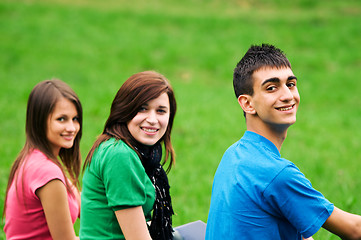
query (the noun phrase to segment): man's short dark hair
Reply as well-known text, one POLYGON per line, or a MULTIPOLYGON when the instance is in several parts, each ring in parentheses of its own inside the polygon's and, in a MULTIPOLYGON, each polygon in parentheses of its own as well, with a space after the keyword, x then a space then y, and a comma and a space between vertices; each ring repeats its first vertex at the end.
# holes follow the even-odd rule
POLYGON ((286 67, 291 68, 291 64, 283 52, 278 48, 272 45, 268 44, 263 44, 259 46, 257 45, 252 45, 248 50, 244 56, 239 62, 234 70, 233 79, 233 83, 235 94, 237 98, 241 95, 245 94, 253 96, 253 83, 252 76, 253 72, 263 67, 281 68, 286 67))

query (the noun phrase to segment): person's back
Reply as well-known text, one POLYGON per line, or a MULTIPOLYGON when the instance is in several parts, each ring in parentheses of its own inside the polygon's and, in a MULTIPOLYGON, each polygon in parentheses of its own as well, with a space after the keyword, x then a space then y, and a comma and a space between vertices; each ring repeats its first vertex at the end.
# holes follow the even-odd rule
POLYGON ((301 239, 301 234, 320 228, 323 223, 322 219, 326 219, 333 210, 333 205, 324 199, 320 193, 309 188, 309 182, 293 163, 281 157, 278 150, 274 144, 265 138, 253 132, 246 132, 242 139, 235 143, 226 151, 216 172, 213 185, 211 205, 207 225, 207 240, 224 238, 231 239, 275 239, 301 239), (303 204, 302 196, 294 195, 288 192, 288 188, 294 188, 300 191, 306 189, 313 192, 314 201, 323 201, 328 207, 328 211, 324 211, 323 207, 319 212, 309 210, 313 205, 309 208, 303 204), (313 214, 323 216, 311 223, 304 221, 298 221, 299 231, 290 221, 297 221, 291 216, 301 209, 305 217, 313 214), (295 238, 288 237, 295 236, 295 238))
MULTIPOLYGON (((34 150, 29 156, 27 162, 18 171, 22 173, 22 177, 15 179, 9 190, 7 201, 6 217, 7 216, 4 232, 6 231, 7 239, 17 239, 21 238, 30 239, 52 239, 47 223, 42 205, 35 193, 37 188, 54 179, 60 179, 65 185, 65 179, 59 167, 49 160, 43 153, 38 150, 34 150), (23 189, 24 193, 17 193, 17 189, 23 189)), ((69 208, 73 224, 79 216, 79 206, 77 201, 69 192, 68 195, 69 208)))

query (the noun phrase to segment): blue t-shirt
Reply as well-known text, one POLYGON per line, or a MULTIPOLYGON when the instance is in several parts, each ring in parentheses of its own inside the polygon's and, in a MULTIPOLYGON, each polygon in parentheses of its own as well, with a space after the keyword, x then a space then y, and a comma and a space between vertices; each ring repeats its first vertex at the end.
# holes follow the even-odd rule
POLYGON ((283 240, 301 240, 302 236, 308 238, 317 232, 332 213, 334 206, 319 192, 313 188, 310 182, 293 163, 281 157, 279 151, 273 143, 264 137, 248 130, 241 139, 230 147, 225 153, 219 165, 214 178, 211 201, 206 232, 206 240, 233 239, 257 240, 262 239, 283 240))

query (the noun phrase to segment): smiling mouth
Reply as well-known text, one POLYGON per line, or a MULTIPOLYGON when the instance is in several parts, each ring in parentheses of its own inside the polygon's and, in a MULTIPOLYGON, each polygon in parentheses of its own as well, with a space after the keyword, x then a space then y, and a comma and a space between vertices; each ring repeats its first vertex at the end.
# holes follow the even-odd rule
POLYGON ((72 135, 62 135, 63 138, 70 140, 74 138, 76 136, 72 135))
POLYGON ((294 105, 287 107, 283 107, 277 108, 275 109, 282 111, 289 111, 290 110, 295 106, 294 105))
POLYGON ((150 133, 154 133, 158 131, 158 129, 150 128, 146 128, 142 127, 141 129, 146 132, 150 133))

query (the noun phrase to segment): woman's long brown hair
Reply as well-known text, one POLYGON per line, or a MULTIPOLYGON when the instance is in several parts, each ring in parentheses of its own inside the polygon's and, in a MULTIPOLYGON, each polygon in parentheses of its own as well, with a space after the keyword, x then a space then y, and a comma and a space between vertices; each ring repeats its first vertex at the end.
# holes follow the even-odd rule
POLYGON ((127 123, 135 117, 142 105, 149 101, 158 97, 163 93, 167 93, 170 104, 170 117, 166 132, 160 140, 164 142, 165 150, 165 157, 163 163, 165 165, 170 155, 170 162, 167 170, 168 173, 175 161, 175 154, 171 142, 171 132, 176 111, 176 101, 172 87, 164 76, 154 71, 145 71, 133 75, 128 79, 124 83, 119 90, 116 95, 111 106, 110 114, 105 124, 103 132, 97 139, 88 154, 84 164, 83 171, 90 164, 94 151, 102 142, 106 141, 112 137, 123 140, 128 145, 139 154, 131 144, 135 141, 127 127, 127 123))
MULTIPOLYGON (((80 173, 81 165, 80 142, 82 135, 82 107, 79 99, 75 92, 65 83, 57 79, 52 80, 46 80, 37 84, 30 93, 27 105, 26 124, 26 140, 23 148, 17 157, 12 166, 10 173, 5 196, 3 216, 4 218, 6 207, 6 201, 9 189, 13 181, 21 177, 18 170, 24 164, 26 164, 27 157, 32 150, 38 149, 60 168, 64 175, 66 177, 65 169, 72 183, 75 187, 79 188, 79 182, 78 178, 80 173), (47 120, 49 115, 53 112, 56 102, 63 97, 72 102, 76 108, 77 111, 80 128, 74 141, 72 148, 67 149, 61 148, 59 155, 61 162, 58 159, 53 153, 46 135, 47 129, 47 120)), ((72 194, 71 186, 65 177, 67 191, 72 194)))

